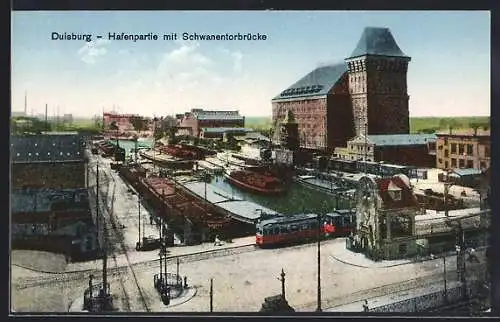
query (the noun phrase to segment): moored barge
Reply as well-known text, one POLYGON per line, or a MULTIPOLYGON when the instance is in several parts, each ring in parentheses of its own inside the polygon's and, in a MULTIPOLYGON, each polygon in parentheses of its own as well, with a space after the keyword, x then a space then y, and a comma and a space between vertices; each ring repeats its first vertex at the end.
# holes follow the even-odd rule
POLYGON ((184 239, 184 244, 194 244, 205 241, 212 241, 216 234, 224 238, 230 238, 238 235, 238 228, 241 224, 219 210, 212 204, 194 196, 186 191, 183 187, 171 179, 154 176, 146 176, 144 172, 139 170, 140 166, 124 167, 119 171, 122 175, 138 192, 142 197, 155 211, 157 215, 166 218, 167 224, 179 233, 184 239))
POLYGON ((279 194, 286 192, 286 186, 284 182, 278 178, 269 173, 261 173, 247 169, 240 170, 236 170, 230 171, 225 173, 225 176, 229 183, 234 185, 239 188, 249 191, 264 194, 270 194, 274 195, 279 194))

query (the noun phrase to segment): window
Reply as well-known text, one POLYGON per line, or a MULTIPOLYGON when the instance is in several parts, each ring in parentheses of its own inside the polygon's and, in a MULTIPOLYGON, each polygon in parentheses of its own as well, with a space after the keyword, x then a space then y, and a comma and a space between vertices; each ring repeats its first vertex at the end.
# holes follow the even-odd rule
POLYGON ((438 163, 442 163, 443 161, 440 157, 438 160, 438 163))
POLYGON ((481 169, 485 169, 486 167, 486 163, 483 161, 480 162, 480 167, 481 169))
POLYGON ((465 160, 464 159, 460 159, 459 162, 459 168, 464 168, 465 166, 465 160))
POLYGON ((449 168, 449 164, 448 161, 445 161, 445 167, 444 165, 445 169, 447 169, 449 168))
POLYGON ((467 160, 467 168, 474 168, 474 164, 473 160, 467 160))
POLYGON ((289 233, 289 231, 288 226, 284 225, 282 226, 280 226, 280 232, 281 234, 285 234, 289 233))
POLYGON ((299 228, 297 225, 293 224, 291 225, 290 226, 290 232, 296 232, 300 229, 299 228))
POLYGON ((444 154, 445 157, 449 157, 449 153, 448 149, 445 149, 444 154))
POLYGON ((472 144, 468 144, 467 147, 467 155, 473 155, 473 146, 472 144))
POLYGON ((487 146, 485 148, 485 157, 490 157, 490 148, 491 147, 487 146))
POLYGON ((452 168, 456 168, 457 166, 457 160, 456 158, 452 158, 451 161, 451 166, 452 168))
POLYGON ((459 154, 462 155, 464 154, 464 144, 459 144, 459 154))
POLYGON ((451 146, 451 152, 452 154, 456 154, 457 150, 457 145, 456 143, 452 143, 451 146))

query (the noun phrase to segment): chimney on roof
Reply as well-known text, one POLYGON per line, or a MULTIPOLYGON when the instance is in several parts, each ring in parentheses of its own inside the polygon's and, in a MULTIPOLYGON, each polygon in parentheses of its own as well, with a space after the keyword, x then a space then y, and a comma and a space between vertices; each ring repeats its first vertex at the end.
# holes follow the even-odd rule
POLYGON ((452 135, 452 128, 453 130, 452 126, 449 126, 449 135, 452 135))
POLYGON ((474 127, 473 131, 474 129, 474 136, 477 136, 478 128, 476 127, 474 127))

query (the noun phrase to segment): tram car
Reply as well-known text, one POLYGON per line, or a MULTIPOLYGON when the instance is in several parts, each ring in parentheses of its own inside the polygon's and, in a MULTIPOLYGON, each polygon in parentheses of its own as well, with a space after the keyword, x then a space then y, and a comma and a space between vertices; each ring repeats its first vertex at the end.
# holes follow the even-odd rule
POLYGON ((323 238, 345 236, 354 230, 356 225, 355 212, 350 210, 340 210, 332 213, 325 214, 318 220, 318 214, 300 214, 288 216, 282 216, 261 220, 256 225, 256 245, 260 247, 266 247, 287 244, 292 244, 310 241, 318 239, 318 222, 321 222, 320 235, 323 238))
POLYGON ((326 225, 330 225, 335 229, 332 233, 324 231, 328 236, 332 235, 336 237, 343 237, 347 236, 355 231, 356 225, 356 209, 344 209, 340 210, 337 210, 332 213, 325 214, 323 223, 326 225))

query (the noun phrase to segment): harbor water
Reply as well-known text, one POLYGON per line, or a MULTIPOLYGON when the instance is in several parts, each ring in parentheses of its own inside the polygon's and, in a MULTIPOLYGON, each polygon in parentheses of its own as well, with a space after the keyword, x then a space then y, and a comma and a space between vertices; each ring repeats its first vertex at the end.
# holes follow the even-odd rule
POLYGON ((220 189, 224 190, 235 197, 254 202, 265 207, 285 215, 289 215, 301 213, 327 213, 337 209, 345 209, 349 208, 349 200, 346 198, 337 198, 332 194, 316 190, 295 182, 290 184, 289 188, 285 194, 281 195, 262 195, 243 190, 233 186, 222 176, 216 176, 212 179, 211 184, 220 189))
MULTIPOLYGON (((118 140, 119 147, 120 147, 125 149, 126 157, 128 157, 131 153, 132 149, 135 149, 135 142, 132 140, 118 140)), ((137 143, 137 147, 140 148, 151 148, 153 145, 153 140, 142 140, 140 139, 137 143)), ((111 140, 110 142, 114 144, 116 143, 116 140, 111 140)))

